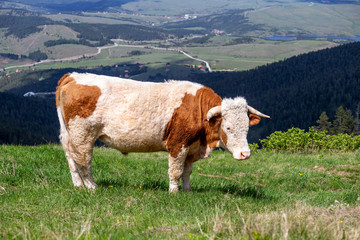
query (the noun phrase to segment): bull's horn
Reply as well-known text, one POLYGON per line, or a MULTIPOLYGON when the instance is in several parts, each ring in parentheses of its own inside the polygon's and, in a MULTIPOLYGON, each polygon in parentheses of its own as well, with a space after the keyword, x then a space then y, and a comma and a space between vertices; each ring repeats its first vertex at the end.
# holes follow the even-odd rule
POLYGON ((208 121, 213 117, 217 115, 221 114, 221 106, 217 106, 212 108, 208 111, 207 115, 207 119, 208 121))
POLYGON ((261 117, 268 118, 269 118, 271 117, 262 113, 250 106, 248 106, 248 112, 252 113, 261 117))

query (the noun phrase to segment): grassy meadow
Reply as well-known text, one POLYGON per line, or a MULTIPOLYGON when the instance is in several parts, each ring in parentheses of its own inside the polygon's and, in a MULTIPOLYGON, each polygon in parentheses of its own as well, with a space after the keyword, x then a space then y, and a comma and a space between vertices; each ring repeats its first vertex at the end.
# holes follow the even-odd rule
POLYGON ((195 163, 191 179, 193 192, 188 193, 168 194, 167 153, 131 154, 124 156, 115 150, 106 148, 94 148, 93 174, 99 188, 95 191, 74 189, 64 154, 60 145, 24 146, 11 146, 1 145, 0 150, 0 238, 7 239, 193 239, 360 239, 360 153, 333 153, 295 154, 266 152, 261 150, 253 153, 249 160, 239 162, 232 159, 229 153, 219 151, 213 152, 211 157, 195 163))
MULTIPOLYGON (((238 70, 247 70, 255 68, 259 66, 286 59, 296 55, 322 49, 336 46, 337 44, 325 41, 313 41, 309 40, 285 42, 260 40, 254 43, 246 44, 239 44, 219 47, 214 44, 218 41, 229 39, 228 37, 214 37, 209 45, 202 46, 186 47, 183 48, 186 52, 195 57, 207 60, 213 70, 231 70, 235 68, 238 70)), ((96 67, 102 65, 106 66, 121 63, 138 63, 143 64, 152 69, 157 69, 164 66, 168 62, 181 65, 190 64, 203 64, 188 58, 181 54, 171 51, 149 49, 147 48, 139 48, 120 46, 114 48, 103 50, 101 54, 90 58, 84 58, 74 61, 69 61, 41 64, 30 68, 39 69, 55 69, 72 67, 83 68, 87 68, 96 67), (140 51, 142 55, 130 55, 131 51, 140 51)), ((78 53, 75 55, 80 55, 85 52, 89 53, 96 52, 96 49, 84 46, 74 45, 67 45, 67 50, 63 51, 61 46, 50 47, 51 53, 48 55, 54 58, 62 58, 71 56, 72 53, 78 53)), ((14 72, 16 68, 7 70, 14 72)))

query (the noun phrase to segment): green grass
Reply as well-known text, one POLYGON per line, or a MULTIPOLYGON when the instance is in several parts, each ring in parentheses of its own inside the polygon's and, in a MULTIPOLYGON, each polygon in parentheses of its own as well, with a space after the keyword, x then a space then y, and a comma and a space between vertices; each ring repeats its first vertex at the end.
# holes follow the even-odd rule
POLYGON ((336 46, 336 44, 326 41, 314 41, 310 40, 281 42, 277 41, 268 41, 257 39, 254 43, 230 45, 231 46, 217 46, 219 40, 226 41, 232 38, 216 37, 211 39, 211 43, 205 46, 189 47, 184 48, 189 54, 208 61, 212 68, 215 70, 231 69, 236 68, 239 70, 247 70, 255 68, 259 66, 268 64, 301 54, 336 46))
POLYGON ((167 153, 135 154, 123 155, 112 149, 96 148, 94 152, 93 174, 99 188, 94 192, 73 187, 64 154, 59 145, 44 145, 34 147, 12 146, 0 146, 0 238, 35 239, 168 239, 350 239, 360 238, 360 178, 359 153, 337 154, 277 154, 261 151, 254 153, 248 161, 237 162, 226 152, 214 152, 212 157, 195 163, 191 179, 193 191, 189 193, 168 194, 167 153))

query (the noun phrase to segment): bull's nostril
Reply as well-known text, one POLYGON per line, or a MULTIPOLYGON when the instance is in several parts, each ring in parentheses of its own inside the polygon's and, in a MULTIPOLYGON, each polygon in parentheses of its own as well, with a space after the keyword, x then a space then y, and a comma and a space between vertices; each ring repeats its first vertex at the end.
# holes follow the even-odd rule
POLYGON ((241 152, 241 155, 242 159, 248 159, 250 156, 250 152, 241 152))

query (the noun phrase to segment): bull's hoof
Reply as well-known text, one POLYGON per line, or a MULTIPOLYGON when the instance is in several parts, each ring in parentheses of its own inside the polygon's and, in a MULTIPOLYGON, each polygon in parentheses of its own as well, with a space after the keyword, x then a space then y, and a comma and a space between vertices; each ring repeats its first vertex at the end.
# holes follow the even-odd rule
POLYGON ((179 191, 178 187, 174 187, 170 186, 169 191, 171 193, 178 193, 179 191))
POLYGON ((182 191, 185 192, 191 192, 192 191, 191 187, 189 188, 183 188, 182 191))

